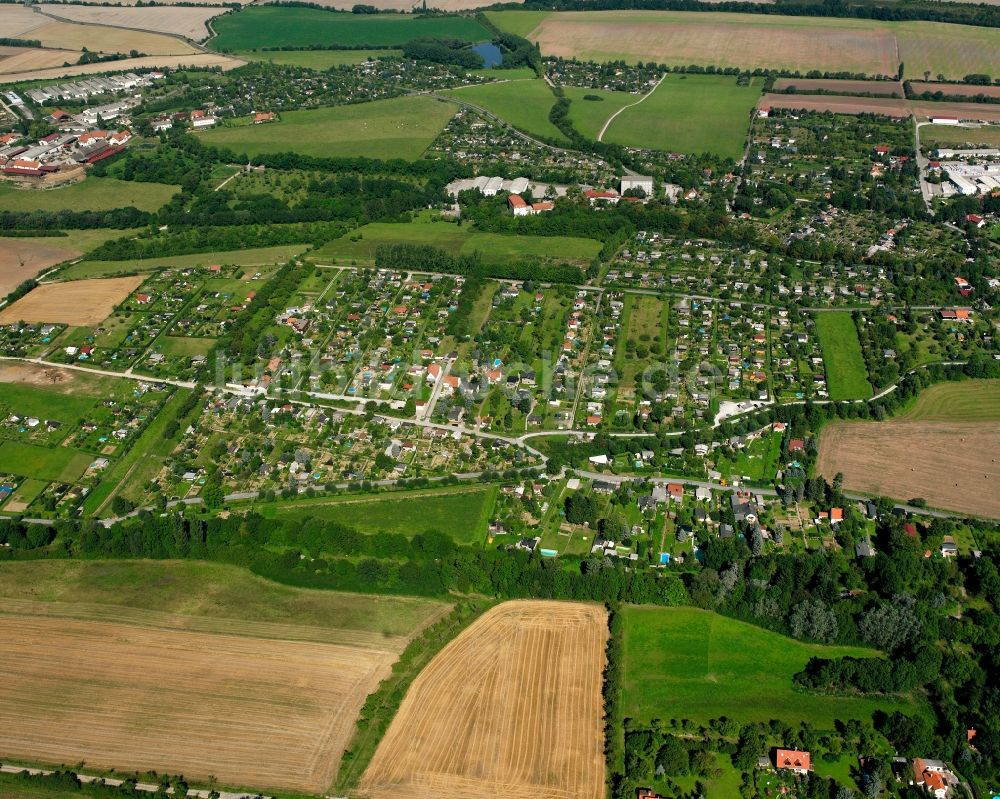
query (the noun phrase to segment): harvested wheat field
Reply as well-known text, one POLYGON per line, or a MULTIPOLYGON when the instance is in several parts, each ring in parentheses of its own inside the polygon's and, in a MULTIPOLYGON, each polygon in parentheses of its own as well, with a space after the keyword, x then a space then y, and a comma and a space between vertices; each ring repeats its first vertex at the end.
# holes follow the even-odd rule
POLYGON ((885 422, 836 422, 826 426, 821 434, 817 472, 831 480, 838 471, 844 474, 844 489, 886 496, 899 500, 921 497, 932 506, 976 515, 1000 518, 1000 426, 995 421, 954 423, 942 422, 894 420, 885 422))
MULTIPOLYGON (((220 67, 224 72, 244 65, 245 61, 219 54, 200 52, 192 52, 191 54, 179 56, 173 55, 151 56, 118 60, 114 61, 114 71, 194 67, 220 67)), ((109 72, 108 63, 94 63, 36 70, 29 72, 20 72, 15 75, 7 74, 0 74, 0 84, 33 80, 44 80, 109 72)))
POLYGON ((224 784, 317 793, 329 788, 365 697, 390 673, 394 653, 329 644, 159 629, 118 623, 0 614, 0 756, 55 763, 85 761, 92 767, 179 773, 198 781, 214 776, 224 784))
POLYGON ((507 602, 490 610, 442 650, 416 678, 360 783, 358 794, 375 799, 598 799, 604 796, 603 734, 601 684, 607 628, 606 613, 601 606, 547 601, 507 602))
POLYGON ((107 53, 128 53, 134 50, 150 55, 180 55, 195 52, 190 44, 172 36, 98 25, 89 25, 58 21, 46 16, 36 15, 44 24, 29 31, 27 37, 41 41, 43 47, 79 50, 85 47, 92 51, 107 53))
POLYGON ((0 4, 0 38, 27 38, 23 34, 45 22, 45 18, 22 4, 0 4))
POLYGON ((750 69, 758 67, 864 72, 870 74, 893 74, 898 66, 894 33, 884 27, 860 26, 851 20, 825 20, 814 26, 812 18, 765 17, 731 13, 614 11, 610 12, 561 12, 548 15, 527 37, 539 43, 543 54, 606 61, 622 58, 631 61, 652 60, 669 65, 703 64, 750 69))
POLYGON ((907 100, 891 98, 820 95, 766 93, 758 103, 758 108, 773 108, 798 110, 825 111, 841 114, 855 114, 868 113, 900 118, 909 117, 912 111, 907 100))
POLYGON ((78 60, 80 54, 74 51, 47 49, 42 48, 0 47, 0 73, 17 73, 60 66, 65 63, 73 63, 78 60))
POLYGON ((60 323, 75 326, 93 326, 107 318, 118 304, 143 282, 144 276, 136 276, 42 284, 14 303, 0 311, 0 324, 18 321, 60 323))
POLYGON ((74 22, 85 23, 178 35, 199 41, 209 36, 206 21, 227 11, 224 7, 194 7, 160 6, 156 7, 57 5, 45 5, 45 12, 50 15, 74 22))
POLYGON ((901 82, 895 81, 876 81, 832 79, 782 78, 774 82, 774 90, 779 92, 793 87, 799 92, 806 93, 818 91, 828 92, 836 94, 869 94, 879 96, 896 97, 900 98, 905 97, 901 82))
POLYGON ((0 299, 8 294, 22 282, 37 275, 47 268, 80 255, 80 251, 52 244, 61 240, 57 238, 2 238, 0 242, 0 299))

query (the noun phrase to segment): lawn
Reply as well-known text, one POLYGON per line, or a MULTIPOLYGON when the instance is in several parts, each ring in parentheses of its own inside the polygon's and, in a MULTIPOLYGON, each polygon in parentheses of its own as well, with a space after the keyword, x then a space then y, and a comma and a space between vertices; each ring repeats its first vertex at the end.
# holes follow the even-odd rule
POLYGON ((574 87, 564 87, 565 96, 571 101, 569 115, 573 126, 584 135, 592 139, 596 139, 609 117, 623 107, 639 100, 643 96, 626 92, 589 89, 574 87), (600 100, 584 99, 597 96, 600 100))
POLYGON ((816 327, 820 342, 825 366, 829 397, 833 401, 863 399, 871 397, 873 392, 867 378, 867 371, 853 318, 848 311, 816 313, 816 327))
POLYGON ((86 415, 94 408, 98 401, 96 396, 89 396, 85 393, 69 393, 16 383, 0 383, 0 406, 21 417, 35 417, 45 420, 54 420, 73 424, 78 419, 86 415))
POLYGON ((670 74, 643 102, 621 112, 610 125, 604 137, 604 141, 638 148, 687 153, 709 152, 736 159, 744 152, 751 111, 759 99, 762 84, 757 80, 746 86, 737 85, 735 77, 727 76, 670 74))
POLYGON ((390 243, 409 243, 435 246, 456 255, 478 252, 487 262, 502 262, 515 259, 532 258, 588 263, 599 253, 601 245, 596 240, 566 236, 552 237, 525 235, 511 235, 476 231, 467 225, 460 227, 454 223, 441 221, 434 222, 419 221, 411 223, 371 223, 322 246, 313 253, 315 260, 334 259, 370 263, 374 261, 377 246, 390 243))
POLYGON ((67 267, 59 273, 59 278, 65 280, 74 280, 155 271, 163 267, 179 268, 205 266, 216 264, 240 266, 259 266, 284 263, 307 249, 307 244, 285 245, 263 248, 205 253, 165 257, 143 261, 134 260, 122 261, 84 261, 67 267))
MULTIPOLYGON (((181 189, 177 186, 157 183, 125 181, 104 177, 89 177, 80 182, 50 189, 18 189, 9 184, 0 184, 0 211, 56 211, 64 209, 98 211, 133 206, 140 210, 152 212, 163 206, 181 189)), ((64 242, 68 244, 73 240, 60 238, 51 240, 56 243, 64 242)))
POLYGON ((529 79, 478 85, 449 90, 442 93, 485 109, 523 132, 546 139, 566 142, 565 136, 549 121, 549 113, 556 100, 547 84, 542 79, 529 79))
POLYGON ((90 455, 65 447, 48 448, 26 443, 7 440, 0 443, 0 471, 48 481, 73 482, 81 476, 93 459, 90 455))
POLYGON ((332 44, 353 47, 397 47, 415 38, 433 37, 476 42, 491 39, 492 35, 471 16, 439 15, 424 17, 417 15, 390 14, 368 15, 300 7, 254 6, 216 19, 213 24, 218 35, 208 43, 213 49, 230 52, 265 48, 304 47, 314 45, 328 46, 332 44))
POLYGON ((376 59, 382 57, 397 57, 402 55, 402 50, 380 49, 378 50, 307 50, 285 51, 253 51, 238 53, 237 56, 246 60, 263 61, 284 65, 303 67, 322 71, 334 66, 359 64, 371 58, 376 59))
POLYGON ((200 134, 208 145, 231 148, 239 154, 257 155, 262 153, 293 152, 315 157, 365 157, 387 159, 399 158, 413 160, 419 158, 455 113, 453 104, 428 97, 410 96, 358 104, 283 112, 279 122, 266 125, 225 126, 205 131, 200 134))
POLYGON ((292 515, 300 518, 313 517, 340 523, 366 533, 386 532, 403 534, 409 537, 432 530, 446 532, 459 544, 481 544, 485 537, 488 518, 495 501, 496 487, 475 489, 435 489, 421 493, 409 492, 405 495, 379 495, 371 497, 347 497, 340 499, 327 499, 313 503, 301 502, 277 505, 274 510, 278 519, 292 515))
MULTIPOLYGON (((0 564, 0 599, 29 601, 58 604, 85 617, 96 604, 196 618, 218 618, 309 627, 349 629, 406 636, 444 605, 431 600, 374 596, 296 588, 272 582, 236 566, 187 560, 60 561, 11 562, 0 564)), ((141 623, 141 615, 126 620, 141 623)))
POLYGON ((950 148, 955 147, 959 148, 967 146, 984 146, 1000 147, 1000 125, 972 127, 930 125, 925 125, 920 128, 920 140, 922 145, 950 148))
POLYGON ((895 418, 913 421, 984 422, 1000 420, 1000 380, 969 380, 965 381, 941 383, 930 387, 921 392, 912 404, 895 418))
POLYGON ((168 356, 189 357, 197 355, 207 355, 216 344, 218 339, 210 338, 200 338, 181 336, 172 336, 168 335, 158 339, 154 350, 168 356))
POLYGON ((624 715, 644 723, 652 719, 689 719, 700 725, 723 715, 744 724, 777 718, 789 724, 807 720, 820 729, 832 729, 836 720, 857 719, 869 720, 874 710, 900 708, 912 713, 917 707, 912 700, 879 700, 859 697, 823 696, 795 690, 791 677, 803 668, 810 657, 875 656, 874 650, 808 644, 707 611, 691 608, 626 607, 624 611, 624 648, 625 664, 624 715))

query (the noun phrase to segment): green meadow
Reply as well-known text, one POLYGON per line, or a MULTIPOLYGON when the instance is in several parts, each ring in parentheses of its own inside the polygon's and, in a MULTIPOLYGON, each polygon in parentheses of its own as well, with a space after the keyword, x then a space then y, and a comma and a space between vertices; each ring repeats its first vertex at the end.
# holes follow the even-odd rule
POLYGON ((623 107, 639 100, 643 96, 625 92, 578 88, 580 87, 564 87, 565 96, 571 101, 569 116, 574 127, 588 138, 596 139, 608 119, 623 107), (586 99, 597 97, 600 100, 586 99))
POLYGON ((552 237, 525 235, 511 235, 477 231, 467 225, 460 227, 454 223, 442 221, 418 221, 411 223, 371 223, 320 247, 312 255, 316 260, 331 259, 373 263, 377 246, 385 244, 408 243, 435 246, 456 255, 479 253, 484 261, 495 262, 528 258, 588 263, 599 253, 601 245, 596 240, 564 236, 552 237))
POLYGON ((816 327, 820 342, 824 361, 829 395, 831 400, 846 400, 865 399, 872 396, 873 392, 867 377, 867 371, 853 318, 848 311, 816 313, 816 327))
POLYGON ((248 60, 270 62, 276 64, 301 67, 323 71, 335 66, 359 64, 369 59, 375 59, 383 57, 399 57, 403 51, 392 49, 378 49, 376 50, 323 50, 251 51, 234 54, 238 57, 248 60))
POLYGON ((327 46, 334 44, 349 47, 397 47, 415 38, 428 37, 474 41, 490 40, 491 34, 471 16, 445 15, 378 14, 373 15, 338 12, 315 8, 263 5, 244 8, 236 13, 222 16, 212 22, 218 35, 208 43, 215 50, 235 52, 264 48, 327 46))
POLYGON ((899 708, 911 712, 919 708, 912 699, 878 699, 854 696, 826 696, 797 690, 791 679, 812 657, 877 656, 875 651, 862 648, 809 644, 704 610, 688 608, 625 607, 624 613, 624 716, 641 721, 679 719, 689 719, 700 725, 723 716, 745 723, 780 719, 789 724, 807 720, 820 729, 832 729, 836 721, 853 718, 869 720, 875 710, 899 708))
POLYGON ((424 96, 409 96, 365 103, 283 112, 279 122, 265 125, 235 125, 218 127, 199 134, 208 145, 230 148, 238 154, 253 156, 265 153, 292 152, 314 157, 361 157, 415 160, 423 154, 455 112, 455 107, 451 103, 424 96))
POLYGON ((759 98, 762 84, 757 79, 748 86, 738 86, 733 76, 669 74, 642 103, 626 109, 613 120, 604 137, 604 141, 640 148, 685 153, 709 152, 737 159, 744 151, 751 113, 759 98))
POLYGON ((541 78, 491 83, 448 90, 441 93, 483 108, 525 133, 547 139, 565 142, 565 137, 549 120, 549 113, 556 100, 547 84, 541 78))
POLYGON ((307 244, 299 245, 281 245, 272 247, 165 257, 143 261, 136 260, 118 261, 84 261, 68 266, 59 273, 62 280, 71 280, 156 271, 161 268, 179 268, 207 266, 214 264, 237 266, 260 266, 284 263, 307 249, 307 244))
POLYGON ((895 418, 911 421, 988 422, 1000 420, 1000 380, 984 380, 939 383, 923 390, 908 408, 895 418))
MULTIPOLYGON (((17 188, 10 184, 0 183, 0 211, 56 211, 64 209, 98 211, 127 207, 134 207, 140 210, 152 212, 165 205, 181 187, 166 184, 119 180, 112 178, 91 176, 80 182, 59 187, 43 189, 32 188, 28 189, 17 188)), ((51 243, 58 244, 67 240, 53 238, 51 243)))
POLYGON ((57 447, 49 448, 21 442, 7 440, 0 443, 0 472, 10 473, 47 481, 73 482, 79 478, 93 460, 93 456, 65 447, 57 447))

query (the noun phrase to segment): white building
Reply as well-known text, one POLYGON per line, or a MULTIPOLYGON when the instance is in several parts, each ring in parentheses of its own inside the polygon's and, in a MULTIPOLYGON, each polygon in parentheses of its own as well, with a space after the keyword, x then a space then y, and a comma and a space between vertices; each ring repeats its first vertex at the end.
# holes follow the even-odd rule
POLYGON ((631 175, 621 177, 620 186, 620 193, 625 194, 628 190, 638 189, 642 190, 647 198, 653 195, 653 179, 651 176, 631 175))

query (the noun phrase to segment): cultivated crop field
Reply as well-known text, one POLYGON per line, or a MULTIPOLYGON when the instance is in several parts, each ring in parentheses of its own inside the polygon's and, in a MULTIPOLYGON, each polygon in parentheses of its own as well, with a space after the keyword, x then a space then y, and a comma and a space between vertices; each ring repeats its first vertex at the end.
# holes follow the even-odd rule
MULTIPOLYGON (((244 61, 219 54, 204 52, 191 52, 185 55, 161 55, 115 60, 114 65, 116 70, 126 71, 135 70, 192 67, 208 68, 217 67, 225 71, 244 65, 244 61)), ((0 74, 0 84, 36 80, 47 80, 72 76, 104 73, 108 71, 108 63, 74 64, 75 58, 74 53, 67 53, 68 66, 35 69, 12 74, 4 73, 0 74)))
POLYGON ((762 67, 807 70, 864 72, 870 75, 893 75, 903 60, 910 75, 928 71, 955 79, 974 72, 990 74, 990 66, 1000 60, 1000 33, 994 29, 929 22, 877 22, 834 18, 766 16, 729 13, 614 11, 536 13, 531 19, 517 11, 491 13, 491 20, 540 44, 543 54, 600 61, 656 61, 670 66, 694 64, 751 68, 762 67))
POLYGON ((897 81, 877 81, 822 79, 790 78, 779 78, 774 83, 774 90, 779 91, 794 87, 797 91, 805 93, 820 91, 848 94, 867 94, 903 98, 904 94, 901 83, 897 81))
POLYGON ((127 277, 44 284, 39 286, 17 301, 0 311, 0 324, 19 321, 60 323, 76 326, 92 326, 98 324, 110 315, 115 306, 143 282, 142 276, 127 277))
POLYGON ((0 47, 0 74, 14 74, 41 69, 56 67, 66 62, 72 62, 77 60, 79 56, 75 52, 40 48, 8 47, 0 47))
POLYGON ((51 4, 45 6, 46 13, 69 21, 172 34, 196 40, 205 39, 209 33, 206 21, 225 12, 225 8, 185 7, 172 6, 156 7, 115 7, 51 4))
POLYGON ((761 99, 758 107, 828 111, 839 114, 857 114, 868 113, 901 118, 913 115, 920 119, 936 116, 947 116, 965 120, 974 120, 988 122, 1000 122, 1000 109, 988 103, 973 103, 914 101, 893 98, 795 94, 781 94, 767 93, 761 99))
POLYGON ((198 134, 209 144, 228 148, 250 155, 291 151, 316 157, 356 157, 416 159, 425 151, 455 112, 454 105, 427 97, 403 97, 367 103, 284 112, 279 123, 255 126, 249 125, 215 128, 198 134))
POLYGON ((0 628, 5 645, 0 653, 0 751, 6 756, 56 763, 83 760, 95 767, 182 772, 190 779, 218 778, 221 783, 319 794, 329 788, 365 697, 389 672, 390 666, 409 638, 448 609, 444 603, 302 590, 270 583, 237 568, 194 562, 97 562, 5 563, 0 568, 0 590, 4 597, 0 628))
POLYGON ((415 679, 360 783, 358 793, 371 799, 436 799, 445 795, 457 799, 600 799, 604 794, 604 775, 601 683, 607 627, 605 611, 601 606, 542 601, 508 602, 493 608, 447 645, 415 679))
POLYGON ((880 701, 857 697, 828 697, 795 690, 791 677, 803 668, 810 657, 875 656, 874 650, 808 644, 703 610, 691 608, 628 607, 624 609, 624 716, 647 722, 652 719, 687 718, 699 725, 722 716, 744 723, 766 721, 776 717, 789 724, 807 720, 819 728, 833 728, 835 721, 852 718, 869 720, 873 711, 880 708, 900 708, 913 713, 913 703, 891 700, 880 701))
POLYGON ((376 59, 382 57, 397 57, 402 54, 402 50, 381 49, 379 50, 339 50, 265 51, 239 53, 238 56, 247 60, 266 61, 277 64, 296 66, 319 70, 326 70, 333 66, 361 63, 369 59, 376 59))
POLYGON ((81 182, 48 189, 18 188, 10 184, 0 183, 0 211, 55 211, 65 209, 84 209, 98 211, 132 206, 145 211, 154 211, 163 206, 181 187, 163 184, 120 180, 104 177, 89 177, 81 182))
POLYGON ((605 141, 633 147, 689 153, 711 152, 737 159, 743 153, 752 110, 760 95, 760 85, 738 86, 734 77, 671 74, 641 103, 626 109, 613 120, 603 137, 605 141))
MULTIPOLYGON (((79 251, 67 247, 68 239, 57 237, 47 238, 8 238, 0 239, 0 297, 4 297, 18 285, 25 280, 33 277, 49 267, 79 255, 79 251)), ((0 203, 4 198, 0 194, 0 203)))
POLYGON ((868 380, 865 363, 853 318, 848 312, 824 312, 816 315, 816 328, 822 350, 830 399, 835 401, 840 400, 867 399, 873 392, 868 380))
POLYGON ((983 86, 979 85, 957 84, 912 81, 910 85, 914 93, 921 94, 925 92, 938 93, 947 96, 970 96, 981 95, 993 98, 1000 98, 1000 86, 990 85, 983 86))
POLYGON ((997 463, 1000 442, 1000 381, 964 381, 939 385, 926 390, 900 417, 884 422, 835 422, 825 426, 821 435, 817 471, 829 479, 839 472, 844 474, 844 488, 904 500, 921 497, 932 506, 1000 519, 1000 468, 997 463))
POLYGON ((477 41, 489 39, 491 34, 472 17, 453 16, 425 17, 410 15, 363 15, 298 7, 254 6, 222 17, 213 24, 218 36, 210 41, 213 49, 225 51, 251 50, 266 47, 287 47, 336 44, 354 46, 397 46, 416 38, 431 37, 477 41))
POLYGON ((458 99, 481 107, 526 133, 565 142, 565 137, 549 120, 549 113, 556 100, 547 84, 542 80, 537 78, 463 87, 442 92, 458 99))
POLYGON ((52 20, 51 18, 36 14, 36 19, 44 23, 24 34, 26 38, 39 39, 44 47, 80 50, 85 47, 93 51, 109 53, 128 53, 134 49, 150 55, 175 55, 195 52, 191 45, 175 37, 154 33, 90 24, 77 24, 52 20))

